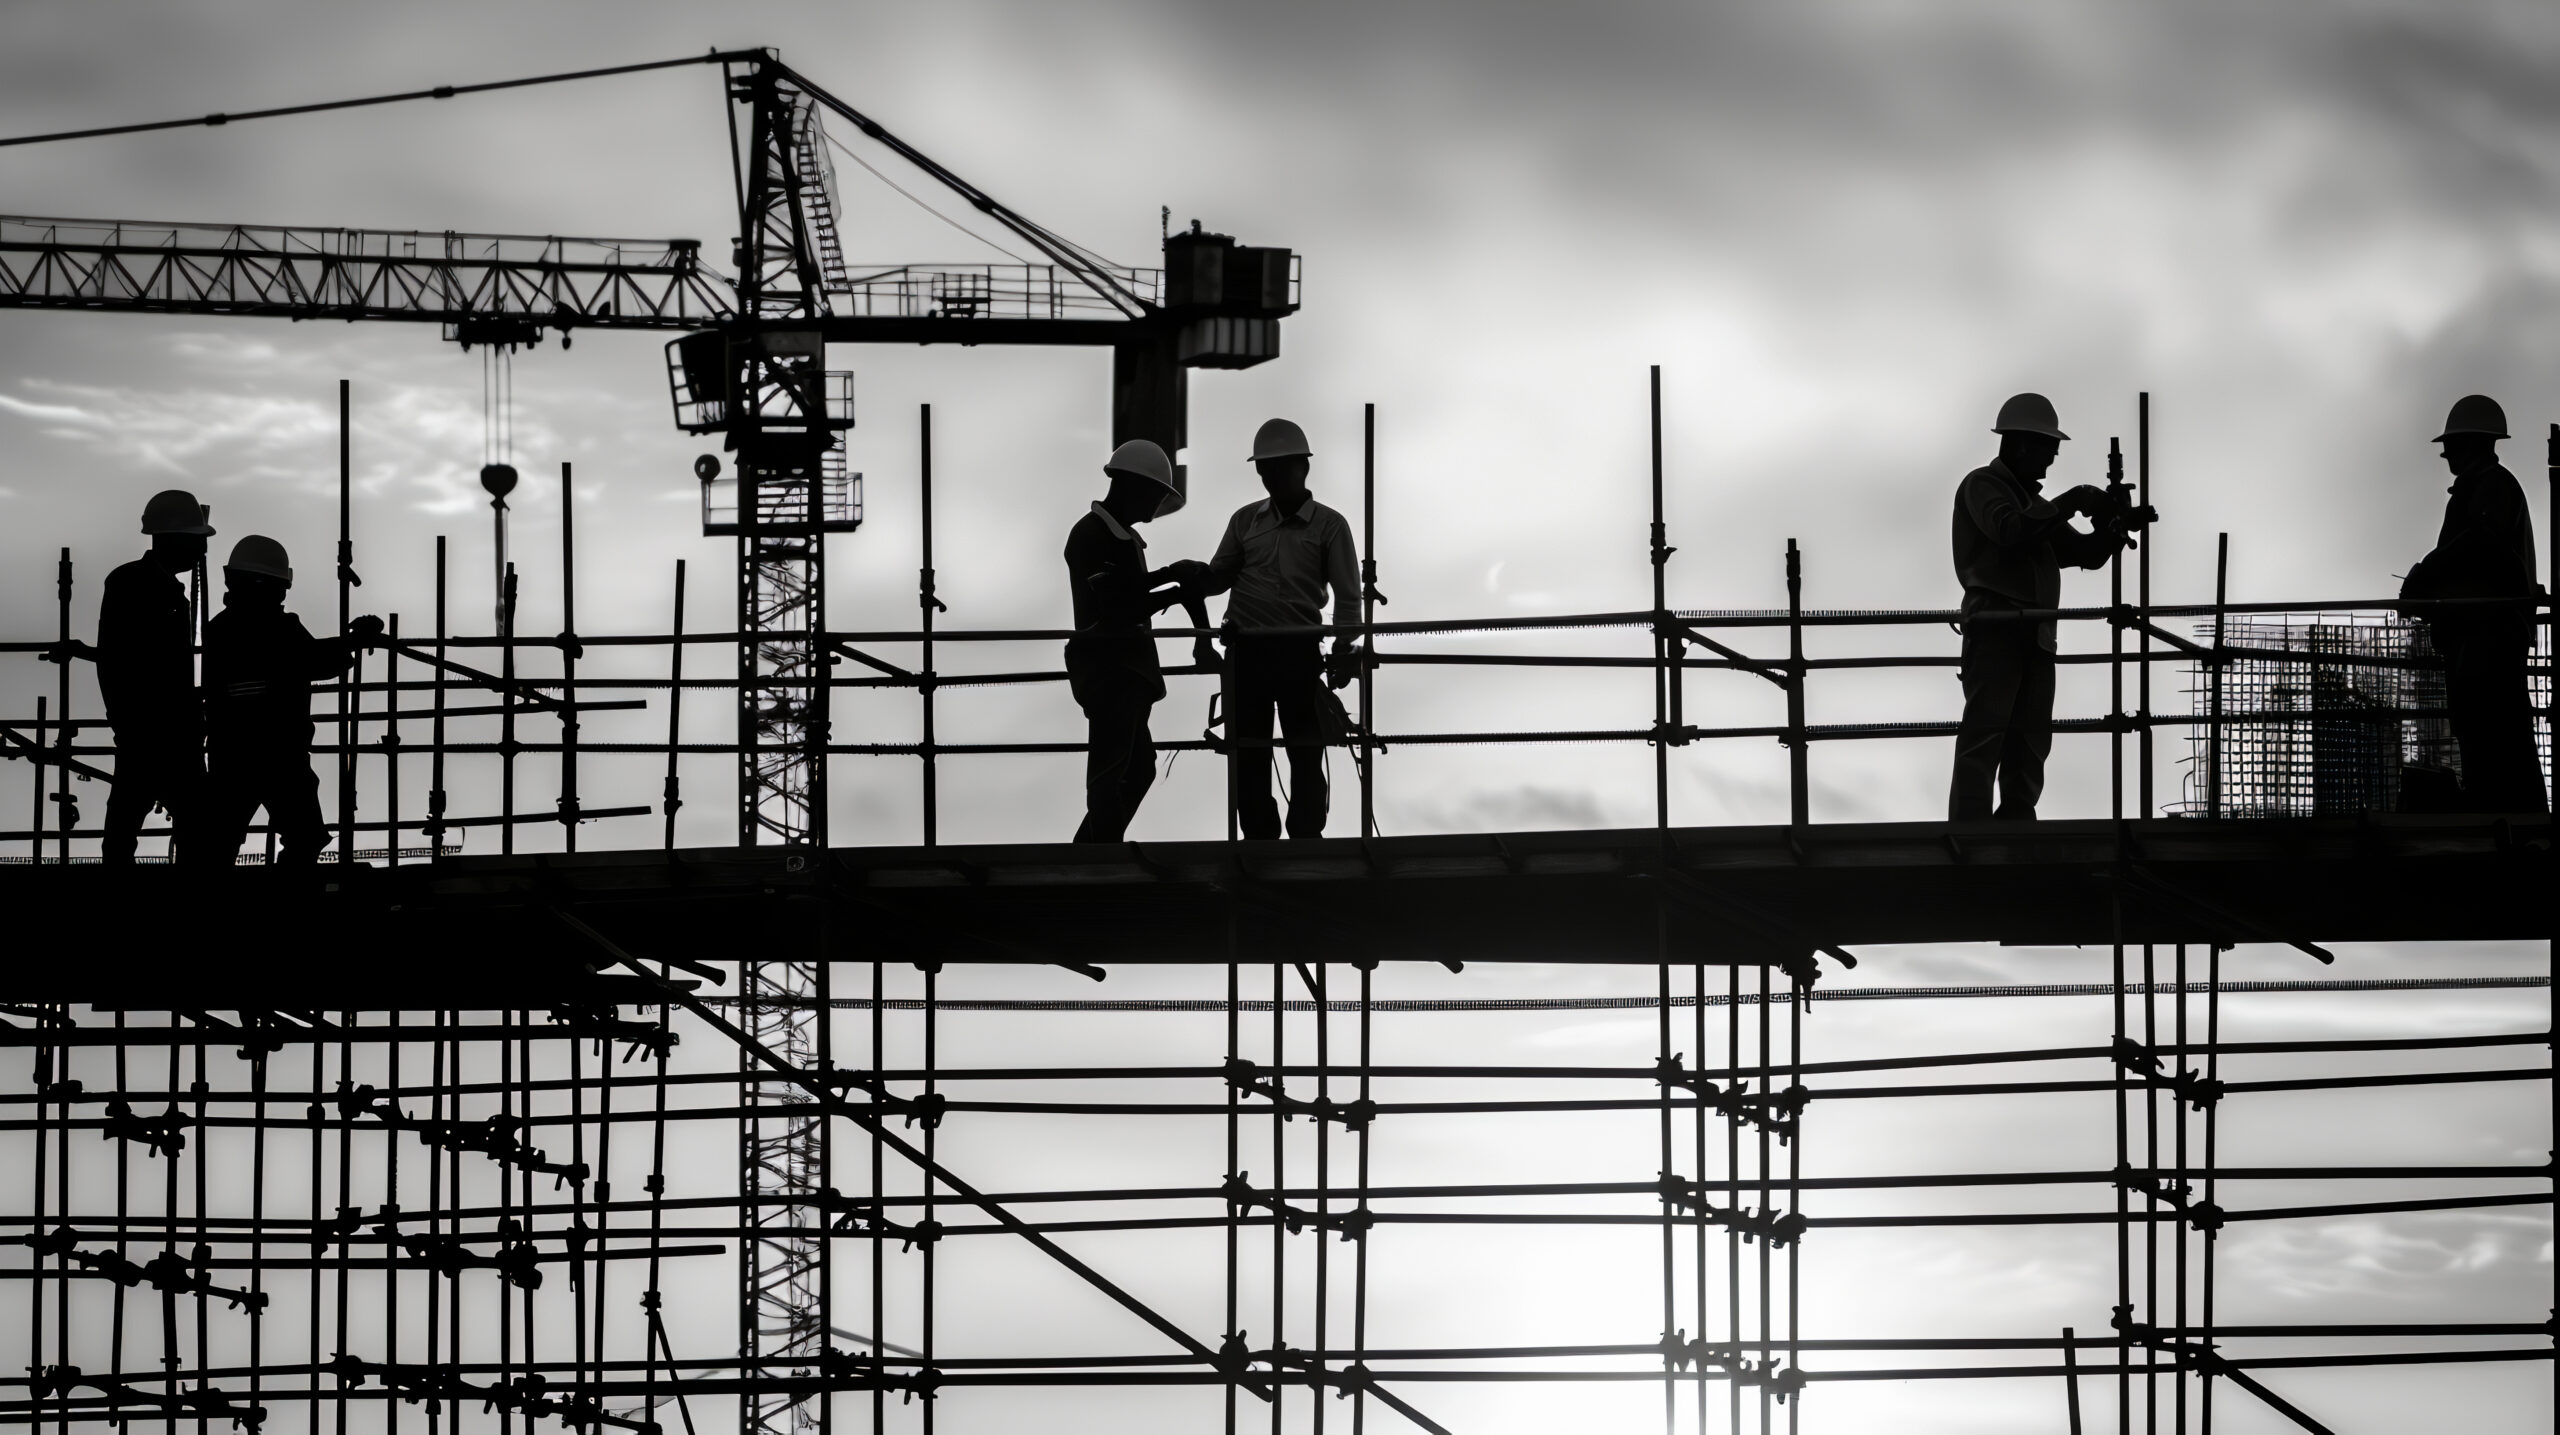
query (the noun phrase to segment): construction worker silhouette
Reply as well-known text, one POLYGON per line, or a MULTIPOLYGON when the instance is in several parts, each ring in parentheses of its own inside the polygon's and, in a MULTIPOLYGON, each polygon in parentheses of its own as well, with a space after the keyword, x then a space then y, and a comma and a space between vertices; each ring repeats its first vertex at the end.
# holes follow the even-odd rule
POLYGON ((1949 801, 1949 820, 2034 819, 2051 744, 2056 665, 2056 622, 2017 615, 2060 606, 2060 567, 2101 568, 2127 541, 2125 530, 2156 517, 2148 508, 2130 509, 2098 486, 2080 485, 2049 501, 2041 495, 2042 482, 2065 439, 2051 402, 2039 393, 2020 393, 2003 403, 1994 426, 2001 439, 1999 456, 1965 476, 1955 496, 1952 522, 1954 567, 1964 589, 1961 664, 1964 709, 1955 746, 1949 801), (2074 514, 2097 520, 2091 533, 2070 526, 2074 514))
POLYGON ((189 596, 177 576, 191 571, 204 556, 212 529, 207 508, 186 491, 170 490, 155 495, 144 507, 140 530, 151 538, 150 552, 111 571, 102 593, 97 646, 98 679, 116 749, 113 783, 105 814, 102 860, 109 866, 127 866, 135 860, 141 826, 154 805, 165 809, 176 823, 191 821, 204 784, 204 719, 194 673, 194 622, 189 596))
MULTIPOLYGON (((1187 606, 1195 628, 1208 626, 1203 602, 1172 585, 1180 574, 1203 567, 1195 561, 1151 572, 1137 527, 1182 506, 1183 493, 1164 450, 1149 440, 1131 440, 1118 446, 1103 466, 1111 487, 1070 530, 1065 548, 1075 632, 1066 645, 1065 661, 1072 692, 1088 722, 1086 808, 1075 842, 1119 842, 1155 779, 1156 752, 1149 724, 1152 706, 1167 693, 1151 627, 1153 614, 1178 603, 1187 606)), ((1205 637, 1195 640, 1195 659, 1213 667, 1217 656, 1205 637)))
MULTIPOLYGON (((1232 592, 1225 614, 1227 624, 1241 629, 1322 625, 1328 589, 1336 626, 1358 621, 1357 556, 1349 525, 1341 514, 1315 500, 1307 488, 1312 456, 1301 426, 1284 418, 1265 421, 1255 436, 1252 461, 1269 497, 1241 508, 1231 517, 1198 590, 1205 593, 1232 592)), ((1290 837, 1321 837, 1330 805, 1323 731, 1324 683, 1338 690, 1354 676, 1360 659, 1353 638, 1339 635, 1328 659, 1317 634, 1257 634, 1247 631, 1231 638, 1228 725, 1230 771, 1240 833, 1249 840, 1280 837, 1282 817, 1271 790, 1274 715, 1289 753, 1290 781, 1286 830, 1290 837)))
POLYGON ((2514 600, 2508 603, 2417 609, 2445 663, 2446 699, 2461 764, 2460 807, 2473 812, 2547 813, 2548 801, 2534 742, 2525 671, 2535 617, 2530 602, 2540 591, 2533 525, 2521 485, 2496 457, 2496 443, 2508 436, 2504 412, 2492 398, 2474 393, 2455 402, 2436 441, 2453 481, 2436 545, 2407 575, 2401 596, 2419 600, 2514 600))
POLYGON ((283 606, 293 575, 284 546, 270 538, 253 534, 239 541, 224 568, 225 607, 207 623, 205 673, 209 766, 204 835, 185 834, 190 851, 201 841, 215 864, 234 864, 251 818, 262 806, 280 838, 280 865, 313 864, 328 839, 309 753, 315 730, 309 712, 311 682, 344 672, 384 631, 380 620, 369 615, 355 618, 343 636, 318 640, 283 606))

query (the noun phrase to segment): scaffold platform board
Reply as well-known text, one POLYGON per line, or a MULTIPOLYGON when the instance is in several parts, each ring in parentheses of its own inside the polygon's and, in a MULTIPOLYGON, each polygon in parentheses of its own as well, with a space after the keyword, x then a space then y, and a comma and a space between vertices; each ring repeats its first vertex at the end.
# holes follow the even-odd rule
POLYGON ((265 995, 302 1006, 452 1008, 558 999, 636 1000, 621 980, 589 977, 619 957, 716 963, 825 949, 834 959, 1083 965, 1289 959, 1652 963, 1661 957, 1756 965, 1859 944, 1980 941, 2030 945, 2540 939, 2552 930, 2550 819, 2381 816, 2353 820, 1842 824, 1477 834, 1299 841, 692 850, 454 858, 417 866, 191 874, 177 869, 18 868, 0 874, 0 890, 26 923, 21 953, 91 953, 87 960, 19 959, 0 980, 10 1001, 232 1006, 265 995))

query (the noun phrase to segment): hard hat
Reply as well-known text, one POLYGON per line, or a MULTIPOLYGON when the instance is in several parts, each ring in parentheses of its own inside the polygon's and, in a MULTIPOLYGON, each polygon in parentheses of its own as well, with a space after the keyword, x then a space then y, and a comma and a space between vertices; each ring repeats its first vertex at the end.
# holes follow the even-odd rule
POLYGON ((1256 432, 1251 458, 1254 462, 1287 457, 1307 457, 1312 455, 1305 435, 1298 423, 1282 418, 1275 418, 1264 422, 1256 432))
POLYGON ((225 573, 244 573, 264 575, 290 584, 293 576, 286 551, 281 543, 269 537, 253 534, 239 540, 225 565, 225 573))
POLYGON ((1132 439, 1119 445, 1103 465, 1105 474, 1139 477, 1156 483, 1171 493, 1179 493, 1169 458, 1159 445, 1150 440, 1132 439))
POLYGON ((2452 405, 2443 432, 2436 436, 2435 442, 2461 434, 2479 434, 2497 438, 2509 437, 2503 408, 2493 399, 2485 395, 2473 394, 2459 399, 2452 405))
POLYGON ((211 536, 216 531, 209 525, 209 507, 199 504, 191 493, 181 490, 167 490, 154 495, 147 503, 143 511, 140 531, 145 535, 172 534, 211 536))
POLYGON ((2029 433, 2064 440, 2069 437, 2058 429, 2058 417, 2051 401, 2041 394, 2029 392, 2014 395, 2002 405, 1993 429, 1999 433, 2029 433))

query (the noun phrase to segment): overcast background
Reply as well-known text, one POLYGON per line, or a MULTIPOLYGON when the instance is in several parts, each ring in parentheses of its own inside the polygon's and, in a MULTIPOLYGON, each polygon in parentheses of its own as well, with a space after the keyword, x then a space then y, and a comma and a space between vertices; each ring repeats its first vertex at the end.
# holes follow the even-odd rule
MULTIPOLYGON (((449 5, 410 10, 230 3, 0 7, 0 134, 173 117, 764 44, 1020 211, 1124 263, 1152 264, 1160 213, 1305 255, 1305 301, 1272 365, 1193 378, 1190 509, 1150 530, 1157 555, 1205 554, 1230 508, 1259 495, 1242 455, 1259 420, 1289 414, 1314 436, 1318 497, 1353 507, 1361 404, 1379 405, 1378 555, 1391 618, 1602 611, 1645 603, 1645 365, 1663 365, 1676 607, 1778 607, 1785 540, 1802 541, 1812 607, 1951 606, 1946 506, 2004 395, 2039 388, 2073 434, 2056 481, 2097 481, 2110 434, 2133 443, 2136 394, 2152 393, 2155 589, 2165 601, 2210 597, 2215 534, 2229 532, 2236 599, 2381 597, 2430 542, 2446 479, 2426 440, 2460 393, 2499 396, 2518 435, 2508 454, 2546 522, 2540 434, 2560 412, 2560 13, 2547 4, 874 6, 449 5)), ((56 549, 79 563, 73 627, 86 636, 104 571, 140 550, 133 517, 152 490, 183 484, 214 504, 218 553, 249 530, 280 536, 315 580, 334 540, 334 381, 354 379, 363 606, 426 626, 433 535, 453 538, 457 622, 473 624, 489 582, 479 367, 428 329, 11 312, 0 320, 0 612, 13 639, 52 633, 56 549)), ((0 210, 13 214, 697 238, 716 263, 733 228, 715 77, 686 71, 425 105, 0 151, 0 210)), ((916 405, 935 406, 941 589, 955 626, 1053 626, 1065 615, 1057 550, 1107 451, 1108 356, 1095 351, 840 350, 859 378, 869 523, 830 548, 834 626, 906 626, 914 617, 916 405)), ((729 545, 698 535, 689 440, 669 423, 659 338, 591 333, 517 359, 525 631, 557 628, 559 462, 576 462, 584 628, 663 631, 675 560, 692 562, 691 628, 727 626, 729 545)), ((1403 749, 1383 759, 1377 810, 1387 833, 1649 822, 1649 762, 1633 747, 1403 749)), ((1467 679, 1403 668, 1380 683, 1387 731, 1643 726, 1651 710, 1642 682, 1467 679)), ((2483 1318, 2538 1319, 2549 1302, 2548 1221, 2526 1214, 2343 1225, 2427 1268, 2429 1300, 2474 1279, 2483 1318)), ((951 761, 944 774, 946 840, 1063 837, 1079 803, 1075 758, 951 761)), ((1817 820, 1923 819, 1944 810, 1944 742, 1835 744, 1815 754, 1817 820)), ((1672 802, 1681 822, 1783 820, 1783 761, 1756 743, 1680 753, 1672 802)), ((850 260, 1001 257, 840 163, 850 260)), ((913 764, 838 763, 838 840, 913 840, 913 764)), ((946 697, 945 739, 1072 735, 1063 689, 989 689, 946 697)), ((1814 719, 1951 717, 1952 674, 1817 685, 1814 719)), ((2090 979, 2095 954, 1932 952, 1877 969, 1925 980, 2090 979)), ((2548 1425, 2548 1367, 2523 1375, 2389 1375, 2410 1400, 2492 1391, 2476 1420, 2548 1425)), ((1176 762, 1133 834, 1168 839, 1218 830, 1216 769, 1176 762)), ((2523 1004, 2389 1002, 2352 1022, 2545 1023, 2540 995, 2523 1004)), ((2049 813, 2104 810, 2104 748, 2066 739, 2049 813)), ((1691 722, 1765 722, 1775 709, 1749 679, 1695 680, 1691 722)), ((727 841, 726 763, 689 764, 686 841, 727 841)), ((2522 951, 2370 954, 2375 971, 2548 969, 2522 951)), ((2532 1159, 2548 1142, 2538 1096, 2481 1132, 2483 1159, 2532 1159)), ((913 700, 847 705, 840 739, 911 737, 913 700)), ((654 802, 656 770, 596 760, 587 801, 654 802)), ((0 677, 6 712, 28 717, 51 672, 17 660, 0 677)), ((1192 680, 1158 711, 1159 736, 1196 735, 1205 691, 1192 680)), ((1951 1244, 1975 1272, 2045 1270, 1989 1238, 1951 1244)), ((1874 1168, 1933 1169, 1946 1155, 1878 1133, 1874 1168)), ((2269 1255, 2299 1275, 2345 1259, 2308 1241, 2269 1255)), ((655 818, 596 828, 590 846, 654 841, 655 818)), ((1890 1400, 1823 1392, 1843 1430, 1890 1400)), ((487 773, 457 774, 457 810, 486 805, 487 773)), ((722 705, 695 701, 687 729, 725 737, 722 705)), ((1514 647, 1626 652, 1607 634, 1514 647)), ((2158 802, 2177 799, 2178 751, 2164 740, 2158 802)), ((2094 1287, 2051 1321, 2103 1322, 2094 1287)), ((1992 1283, 1974 1313, 2027 1321, 1992 1283)), ((590 738, 659 732, 659 709, 590 738)), ((1029 667, 1045 648, 954 660, 1029 667)), ((2059 1422, 2028 1393, 2016 1429, 2059 1422)), ((316 621, 330 596, 314 581, 295 600, 316 621)), ((1906 1043, 1967 1046, 1956 1025, 1906 1043)))

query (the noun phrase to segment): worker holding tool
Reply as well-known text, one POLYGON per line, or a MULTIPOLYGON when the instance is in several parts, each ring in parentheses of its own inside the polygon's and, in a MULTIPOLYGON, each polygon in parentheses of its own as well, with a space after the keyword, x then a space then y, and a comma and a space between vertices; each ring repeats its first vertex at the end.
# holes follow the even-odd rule
POLYGON ((191 854, 200 843, 214 865, 233 865, 252 817, 262 806, 280 839, 279 865, 312 865, 329 838, 309 757, 315 729, 309 712, 312 681, 342 673, 385 631, 381 620, 368 614, 351 620, 343 636, 317 640, 283 604, 293 579, 286 549, 273 538, 253 534, 239 541, 224 568, 225 607, 207 623, 205 677, 209 770, 202 836, 191 830, 184 836, 191 854))
POLYGON ((1953 556, 1957 576, 1964 589, 1960 678, 1965 702, 1955 747, 1949 802, 1949 820, 2034 819, 2051 746, 2057 636, 2054 618, 2024 619, 2020 613, 2059 607, 2061 566, 2099 569, 2131 542, 2130 531, 2156 520, 2156 511, 2097 486, 2081 485, 2049 501, 2041 495, 2042 482, 2064 440, 2052 402, 2040 394, 2021 392, 2002 405, 1993 430, 2001 435, 1999 455, 1962 480, 1953 507, 1953 556), (2093 520, 2093 531, 2082 532, 2069 523, 2076 514, 2093 520))
POLYGON ((97 644, 98 680, 116 750, 116 765, 105 817, 101 859, 108 866, 130 866, 135 860, 141 826, 155 805, 168 812, 174 823, 191 820, 204 783, 204 714, 195 679, 193 616, 189 596, 178 575, 190 573, 206 554, 210 510, 186 491, 168 490, 151 497, 142 513, 141 532, 151 538, 150 552, 111 571, 102 593, 97 644))
POLYGON ((2543 813, 2550 810, 2534 742, 2526 676, 2534 618, 2531 600, 2541 592, 2533 525, 2521 485, 2497 458, 2496 443, 2508 435, 2502 407, 2488 396, 2473 394, 2456 401, 2436 441, 2453 480, 2436 546, 2407 574, 2401 597, 2414 600, 2513 600, 2509 602, 2412 610, 2424 622, 2445 665, 2446 702, 2460 757, 2460 807, 2482 813, 2543 813))
POLYGON ((1329 709, 1338 713, 1340 702, 1324 690, 1345 687, 1366 659, 1351 634, 1338 634, 1328 657, 1317 634, 1254 633, 1253 628, 1316 627, 1325 623, 1324 600, 1330 590, 1334 626, 1358 623, 1358 562, 1350 526, 1340 513, 1314 500, 1307 486, 1312 456, 1303 430, 1291 420, 1274 418, 1261 425, 1254 439, 1252 461, 1268 496, 1234 513, 1196 591, 1210 594, 1232 591, 1224 621, 1239 632, 1229 639, 1230 681, 1226 719, 1239 831, 1248 839, 1274 839, 1282 834, 1282 817, 1271 791, 1271 743, 1275 713, 1290 757, 1288 836, 1309 838, 1323 835, 1330 798, 1325 762, 1329 709))
MULTIPOLYGON (((1070 530, 1065 549, 1075 631, 1064 654, 1071 690, 1088 723, 1086 813, 1073 840, 1080 842, 1119 842, 1154 781, 1156 754, 1149 723, 1152 706, 1167 693, 1151 627, 1155 612, 1184 604, 1196 629, 1208 627, 1204 602, 1176 586, 1183 575, 1206 572, 1195 559, 1151 572, 1137 527, 1181 507, 1184 494, 1164 449, 1149 440, 1120 443, 1103 466, 1111 487, 1070 530)), ((1214 668, 1218 657, 1205 635, 1194 641, 1195 662, 1214 668)))

